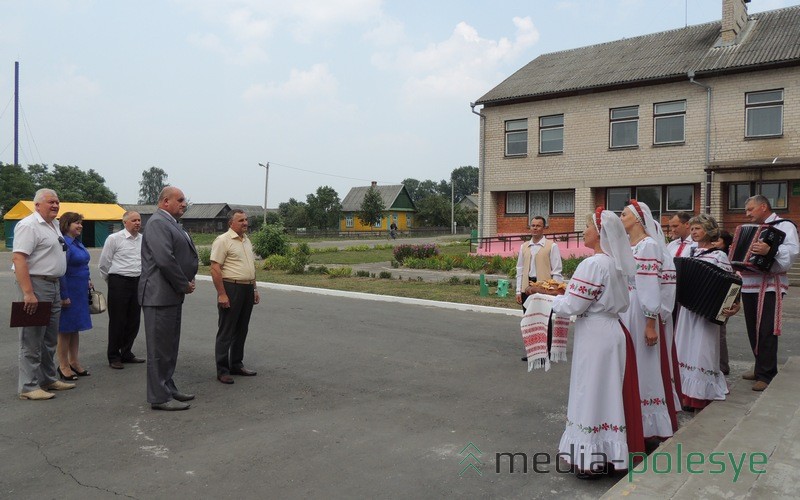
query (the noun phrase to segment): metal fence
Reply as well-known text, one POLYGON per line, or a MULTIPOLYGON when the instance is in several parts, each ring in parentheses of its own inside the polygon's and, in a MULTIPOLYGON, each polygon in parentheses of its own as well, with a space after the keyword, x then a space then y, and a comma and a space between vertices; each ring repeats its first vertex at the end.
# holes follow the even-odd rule
MULTIPOLYGON (((483 251, 489 253, 493 251, 499 251, 508 252, 515 248, 515 242, 529 241, 532 236, 529 233, 525 234, 505 235, 479 238, 475 237, 471 238, 470 252, 477 251, 483 251)), ((583 244, 583 232, 579 231, 571 232, 556 233, 544 234, 550 239, 557 242, 565 242, 567 248, 573 247, 578 248, 583 244)))

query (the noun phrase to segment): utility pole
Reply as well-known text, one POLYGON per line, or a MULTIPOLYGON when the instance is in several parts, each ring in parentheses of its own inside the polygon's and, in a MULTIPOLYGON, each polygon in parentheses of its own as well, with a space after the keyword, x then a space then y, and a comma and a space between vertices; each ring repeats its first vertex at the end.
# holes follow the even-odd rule
POLYGON ((453 176, 451 171, 451 217, 450 221, 451 229, 451 234, 456 234, 455 222, 454 217, 454 181, 453 176))
POLYGON ((19 145, 18 134, 19 98, 19 62, 15 60, 15 80, 14 103, 14 165, 19 166, 18 155, 18 149, 19 145))
POLYGON ((268 189, 269 167, 269 162, 265 163, 267 164, 258 163, 258 165, 265 168, 266 172, 265 177, 264 200, 264 225, 268 224, 267 223, 267 201, 268 189))

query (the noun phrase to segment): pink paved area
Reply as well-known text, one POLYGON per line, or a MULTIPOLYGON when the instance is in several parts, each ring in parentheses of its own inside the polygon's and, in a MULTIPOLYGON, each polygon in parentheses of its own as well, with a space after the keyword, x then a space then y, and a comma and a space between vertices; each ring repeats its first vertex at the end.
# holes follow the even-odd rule
MULTIPOLYGON (((488 243, 478 248, 477 255, 484 255, 517 256, 520 248, 523 242, 519 240, 513 241, 496 241, 488 243)), ((557 242, 562 258, 589 256, 595 254, 593 250, 583 246, 583 241, 576 241, 574 238, 569 241, 561 241, 557 242)))

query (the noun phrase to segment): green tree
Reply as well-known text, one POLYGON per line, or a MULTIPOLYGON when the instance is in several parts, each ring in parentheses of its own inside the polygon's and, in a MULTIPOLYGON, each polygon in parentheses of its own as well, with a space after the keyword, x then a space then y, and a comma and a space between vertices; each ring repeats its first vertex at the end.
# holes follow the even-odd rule
POLYGON ((309 227, 308 207, 305 202, 301 202, 291 197, 288 202, 279 203, 278 211, 286 227, 292 229, 309 227))
POLYGON ((4 214, 21 200, 31 200, 35 192, 35 186, 30 176, 21 166, 15 165, 5 165, 0 162, 0 214, 4 214))
POLYGON ((478 192, 479 176, 479 170, 477 167, 469 166, 463 166, 455 169, 451 172, 451 177, 454 187, 454 195, 456 201, 462 200, 464 196, 478 192))
POLYGON ((381 221, 382 213, 386 208, 381 196, 375 187, 371 186, 366 193, 360 207, 360 211, 356 214, 363 225, 369 225, 370 229, 377 223, 381 221))
POLYGON ((38 187, 51 187, 58 193, 60 200, 72 202, 107 203, 116 203, 118 197, 105 184, 105 179, 92 169, 86 172, 75 166, 63 166, 54 164, 51 185, 38 187))
POLYGON ((163 188, 169 185, 167 182, 168 174, 161 169, 154 166, 142 172, 142 178, 139 183, 140 187, 139 192, 139 198, 138 202, 141 204, 158 204, 158 196, 163 188))
POLYGON ((451 207, 450 198, 439 194, 432 194, 416 202, 417 212, 415 219, 415 223, 420 226, 429 227, 449 227, 450 223, 451 207))
POLYGON ((316 194, 311 194, 307 195, 307 209, 308 215, 311 225, 316 227, 322 230, 337 227, 339 222, 341 211, 341 203, 338 194, 332 187, 326 186, 322 186, 317 188, 316 194))
POLYGON ((258 230, 250 235, 252 242, 254 252, 261 257, 264 258, 274 254, 285 255, 289 247, 288 239, 286 235, 283 227, 268 224, 263 226, 258 230))

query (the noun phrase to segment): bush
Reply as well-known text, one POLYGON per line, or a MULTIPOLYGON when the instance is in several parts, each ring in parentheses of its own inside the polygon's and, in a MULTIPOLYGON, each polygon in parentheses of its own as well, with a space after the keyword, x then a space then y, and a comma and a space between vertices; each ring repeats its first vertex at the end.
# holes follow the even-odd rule
POLYGON ((359 270, 355 272, 355 276, 358 277, 364 277, 369 278, 370 276, 370 272, 366 270, 359 270))
POLYGON ((388 271, 381 271, 378 276, 381 279, 391 279, 392 277, 392 273, 388 271))
POLYGON ((288 257, 289 265, 287 270, 291 274, 301 274, 305 272, 305 267, 309 261, 309 254, 304 253, 303 249, 299 248, 292 248, 289 253, 288 257))
POLYGON ((373 246, 373 249, 378 250, 390 250, 394 248, 394 244, 377 244, 373 246))
POLYGON ((348 267, 341 267, 337 268, 329 268, 328 273, 329 278, 334 278, 349 277, 352 275, 352 268, 348 267))
POLYGON ((461 280, 457 276, 453 276, 449 278, 448 283, 452 285, 457 285, 461 284, 461 280))
POLYGON ((211 249, 207 247, 202 247, 198 249, 198 257, 200 261, 203 266, 210 266, 211 249))
POLYGON ((391 267, 394 268, 398 268, 400 267, 400 263, 397 260, 393 259, 390 262, 391 267))
POLYGON ((300 242, 296 247, 297 250, 304 255, 308 256, 312 254, 311 249, 307 242, 300 242))
POLYGON ((562 273, 565 278, 570 278, 574 273, 579 263, 583 261, 586 257, 575 257, 574 255, 570 255, 570 257, 562 260, 562 273))
POLYGON ((343 252, 344 251, 354 251, 352 252, 367 251, 372 249, 368 246, 370 245, 363 244, 361 245, 356 245, 344 248, 343 252))
POLYGON ((411 257, 419 259, 424 259, 438 255, 439 253, 438 247, 434 244, 414 245, 403 244, 394 247, 393 254, 395 259, 402 264, 407 259, 411 257))
POLYGON ((339 251, 338 247, 323 247, 319 248, 315 248, 311 249, 311 253, 313 254, 324 253, 332 253, 337 252, 339 251))
POLYGON ((327 274, 328 270, 327 266, 323 265, 319 265, 321 266, 308 266, 307 271, 308 273, 315 274, 327 274))
POLYGON ((268 270, 285 270, 289 269, 290 265, 289 258, 283 255, 274 254, 269 256, 264 260, 263 269, 268 270))
POLYGON ((472 256, 467 256, 464 260, 464 266, 472 272, 477 272, 483 270, 487 265, 486 261, 482 257, 472 256))
POLYGON ((251 235, 251 239, 254 252, 258 255, 263 258, 273 255, 285 255, 289 247, 289 243, 283 227, 274 225, 266 224, 259 230, 251 235))

